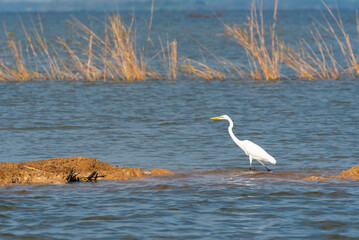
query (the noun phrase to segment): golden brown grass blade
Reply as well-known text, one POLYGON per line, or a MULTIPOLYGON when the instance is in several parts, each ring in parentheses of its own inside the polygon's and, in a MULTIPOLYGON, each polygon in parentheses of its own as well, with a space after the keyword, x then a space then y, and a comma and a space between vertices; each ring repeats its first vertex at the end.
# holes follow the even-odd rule
POLYGON ((193 60, 186 58, 183 59, 185 63, 180 65, 186 75, 192 78, 196 78, 208 80, 212 80, 216 79, 223 80, 225 79, 225 75, 221 72, 210 67, 207 64, 193 60))
POLYGON ((161 51, 156 55, 158 55, 162 54, 162 59, 165 71, 165 73, 167 80, 177 80, 178 59, 177 52, 177 42, 178 41, 174 40, 170 43, 167 36, 167 42, 165 47, 164 47, 160 38, 159 37, 159 42, 161 47, 161 51))

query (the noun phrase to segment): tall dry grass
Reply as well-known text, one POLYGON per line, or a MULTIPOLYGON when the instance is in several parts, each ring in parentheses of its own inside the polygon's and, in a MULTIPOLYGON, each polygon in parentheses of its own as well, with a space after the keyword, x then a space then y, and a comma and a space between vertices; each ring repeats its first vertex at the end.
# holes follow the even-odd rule
POLYGON ((3 81, 25 81, 31 79, 31 71, 28 70, 24 62, 25 62, 23 54, 22 49, 21 43, 17 44, 14 40, 7 39, 7 45, 6 50, 8 50, 12 58, 10 61, 12 61, 12 64, 10 64, 4 60, 0 60, 0 80, 3 81))
POLYGON ((6 46, 4 51, 7 55, 0 60, 0 81, 26 81, 31 80, 35 77, 40 77, 39 73, 28 67, 26 63, 27 59, 32 60, 29 53, 29 49, 27 48, 24 54, 23 47, 21 41, 15 38, 15 33, 10 34, 7 30, 5 23, 4 25, 4 29, 6 37, 6 46))
MULTIPOLYGON (((301 40, 297 50, 287 47, 284 56, 284 62, 296 72, 299 78, 314 79, 312 80, 321 79, 340 78, 341 75, 346 74, 352 77, 359 77, 359 64, 358 57, 352 45, 352 39, 346 31, 338 10, 337 15, 336 16, 323 0, 322 2, 325 7, 329 17, 323 14, 324 24, 315 21, 310 31, 314 43, 316 47, 315 49, 303 39, 301 40), (331 42, 332 39, 323 36, 323 34, 327 34, 334 39, 342 54, 346 67, 341 66, 339 63, 338 56, 334 56, 333 46, 326 42, 331 42)), ((356 26, 359 39, 359 16, 357 10, 356 15, 356 26)))
POLYGON ((37 25, 31 17, 32 22, 31 29, 32 34, 26 29, 21 19, 20 21, 25 38, 25 43, 22 43, 21 39, 16 39, 15 33, 10 34, 8 33, 5 25, 4 26, 6 37, 6 45, 5 52, 7 53, 7 57, 0 59, 0 81, 26 81, 40 79, 48 79, 52 80, 61 79, 72 79, 73 74, 63 65, 60 56, 53 46, 49 46, 45 36, 41 19, 39 15, 37 25))
POLYGON ((220 80, 224 80, 226 76, 223 72, 214 69, 208 66, 205 62, 201 62, 187 58, 183 58, 184 63, 180 65, 181 68, 186 75, 192 78, 202 79, 209 80, 219 79, 220 80))
POLYGON ((277 11, 278 1, 276 0, 275 3, 273 15, 273 21, 269 31, 269 44, 268 44, 264 21, 263 18, 263 12, 262 7, 257 11, 256 1, 254 0, 251 6, 250 15, 245 23, 241 25, 235 25, 230 26, 224 23, 225 30, 225 34, 235 39, 240 46, 244 48, 248 59, 248 76, 254 79, 276 80, 280 78, 281 62, 282 50, 277 37, 276 32, 277 11))
MULTIPOLYGON (((312 80, 338 78, 344 73, 355 77, 359 77, 359 65, 358 56, 353 48, 351 38, 345 29, 339 13, 336 16, 328 6, 323 2, 330 17, 329 19, 323 14, 326 25, 320 24, 317 20, 313 23, 312 27, 308 30, 312 38, 310 43, 303 38, 298 41, 297 48, 289 47, 283 42, 279 41, 276 33, 277 7, 278 2, 276 0, 273 15, 273 21, 269 29, 265 29, 263 18, 263 11, 261 7, 257 10, 257 0, 252 0, 250 15, 245 23, 231 26, 224 24, 225 30, 225 34, 235 39, 239 45, 245 49, 249 65, 238 68, 238 75, 255 79, 275 80, 281 77, 280 71, 283 63, 295 72, 298 78, 312 79, 312 80), (323 35, 328 34, 336 41, 343 56, 346 67, 345 69, 339 64, 338 57, 334 54, 333 45, 329 43, 332 40, 323 35), (334 22, 334 26, 330 21, 334 22)), ((357 32, 359 37, 359 15, 357 10, 356 15, 357 32)), ((235 71, 235 64, 230 63, 235 71)))
POLYGON ((161 47, 161 51, 158 54, 162 56, 162 65, 164 66, 166 79, 168 80, 172 80, 176 81, 177 80, 178 68, 178 61, 177 46, 177 42, 178 41, 174 40, 170 43, 167 36, 167 40, 166 45, 165 47, 159 37, 159 42, 161 47))
POLYGON ((23 31, 26 37, 27 44, 31 50, 33 64, 29 59, 28 63, 29 65, 34 64, 36 67, 36 72, 39 71, 42 73, 42 79, 59 80, 69 79, 73 80, 75 77, 73 73, 64 65, 64 61, 58 52, 55 46, 49 44, 46 38, 42 22, 40 15, 38 15, 38 28, 32 18, 32 28, 33 36, 28 32, 21 19, 20 19, 23 31))
MULTIPOLYGON (((346 31, 338 10, 337 17, 333 12, 323 0, 322 2, 325 7, 331 18, 335 24, 334 26, 330 23, 330 21, 324 14, 323 16, 327 25, 321 27, 332 36, 336 41, 339 46, 345 61, 347 68, 345 72, 349 75, 359 77, 359 62, 352 46, 352 41, 350 35, 346 31), (334 27, 335 25, 339 30, 338 34, 334 27)), ((358 36, 359 36, 359 21, 358 10, 356 13, 356 20, 358 36)))
MULTIPOLYGON (((149 79, 160 79, 177 80, 179 75, 210 80, 231 78, 236 79, 253 79, 276 80, 282 77, 281 72, 282 66, 287 66, 295 73, 297 78, 318 79, 340 78, 344 73, 354 77, 359 77, 359 64, 357 52, 353 44, 353 39, 346 31, 339 13, 334 14, 330 8, 323 2, 327 12, 322 23, 315 21, 309 30, 311 39, 299 39, 296 48, 290 47, 278 38, 277 29, 277 11, 278 1, 276 0, 270 25, 265 23, 262 8, 258 1, 253 0, 250 11, 250 15, 242 25, 224 25, 226 35, 234 39, 243 50, 248 62, 240 65, 229 61, 220 56, 215 56, 210 50, 206 49, 216 61, 221 70, 208 66, 204 59, 202 62, 178 56, 178 45, 176 39, 170 42, 167 36, 167 41, 164 46, 160 40, 160 50, 153 56, 148 56, 149 47, 155 46, 150 37, 153 18, 154 1, 152 1, 151 15, 148 31, 147 41, 144 47, 139 47, 137 43, 137 34, 135 16, 127 25, 120 15, 108 16, 104 22, 99 21, 103 26, 103 31, 98 33, 75 18, 69 22, 69 26, 75 30, 76 38, 71 41, 67 41, 59 37, 56 42, 47 40, 40 15, 36 22, 31 19, 32 23, 29 30, 20 20, 25 39, 19 39, 13 34, 8 33, 5 25, 4 27, 6 38, 4 50, 0 58, 0 81, 26 81, 38 79, 61 80, 108 81, 143 81, 149 79), (153 69, 151 63, 158 59, 164 67, 160 71, 153 69), (334 48, 338 49, 343 61, 339 60, 334 48)), ((359 39, 359 14, 357 10, 356 15, 356 28, 359 39)))
POLYGON ((178 59, 177 52, 177 41, 175 40, 174 39, 171 43, 167 42, 168 48, 168 53, 167 51, 168 59, 168 64, 167 79, 170 80, 177 80, 178 59))
POLYGON ((74 49, 63 40, 58 41, 65 49, 72 60, 72 64, 74 69, 84 80, 93 81, 101 79, 120 80, 126 81, 145 80, 150 76, 156 76, 156 73, 148 67, 143 51, 139 53, 136 47, 136 32, 133 28, 134 16, 129 26, 125 25, 120 15, 118 15, 108 17, 108 23, 104 23, 105 30, 102 38, 85 25, 76 19, 69 23, 73 27, 77 30, 77 35, 88 43, 86 47, 81 47, 74 49))
POLYGON ((283 59, 284 63, 296 72, 298 78, 303 78, 311 80, 337 78, 339 78, 341 70, 341 66, 340 66, 335 58, 333 51, 332 46, 328 45, 320 32, 314 24, 313 27, 310 31, 313 41, 315 48, 305 40, 301 39, 296 50, 289 47, 285 47, 286 51, 283 54, 283 59))

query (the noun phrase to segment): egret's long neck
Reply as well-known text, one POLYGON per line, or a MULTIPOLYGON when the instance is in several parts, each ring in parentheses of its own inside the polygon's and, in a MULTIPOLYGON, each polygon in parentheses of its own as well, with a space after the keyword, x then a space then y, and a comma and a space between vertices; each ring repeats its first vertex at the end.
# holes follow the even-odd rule
POLYGON ((236 144, 242 148, 242 141, 237 138, 234 134, 232 128, 233 130, 233 121, 230 119, 228 119, 229 123, 228 131, 232 139, 236 144))

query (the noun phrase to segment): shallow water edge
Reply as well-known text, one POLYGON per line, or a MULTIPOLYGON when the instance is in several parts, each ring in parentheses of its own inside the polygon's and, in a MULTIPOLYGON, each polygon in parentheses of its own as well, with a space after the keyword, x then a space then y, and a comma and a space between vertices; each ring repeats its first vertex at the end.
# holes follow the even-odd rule
POLYGON ((351 179, 359 180, 359 165, 353 167, 347 170, 342 171, 339 175, 334 175, 324 171, 315 173, 311 171, 267 171, 240 169, 220 169, 205 171, 189 171, 185 173, 174 173, 167 169, 158 168, 147 170, 143 170, 139 168, 117 167, 105 162, 100 161, 95 158, 80 157, 54 158, 43 160, 15 163, 0 163, 1 168, 0 173, 0 186, 6 186, 20 184, 24 185, 31 184, 65 184, 71 170, 78 176, 88 176, 95 171, 100 176, 99 180, 127 180, 135 178, 166 176, 171 176, 171 178, 183 178, 195 176, 214 175, 220 175, 229 176, 231 175, 254 179, 258 178, 267 180, 296 181, 308 180, 313 181, 329 181, 351 179))

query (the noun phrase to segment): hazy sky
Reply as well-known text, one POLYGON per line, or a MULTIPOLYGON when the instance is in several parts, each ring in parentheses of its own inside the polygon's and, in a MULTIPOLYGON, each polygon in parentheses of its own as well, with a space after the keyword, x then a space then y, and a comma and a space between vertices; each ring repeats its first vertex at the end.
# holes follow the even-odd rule
MULTIPOLYGON (((0 0, 0 11, 61 11, 84 10, 112 10, 117 7, 121 10, 129 10, 133 9, 138 10, 150 8, 152 0, 0 0)), ((252 0, 155 0, 155 5, 156 9, 173 10, 200 10, 198 9, 217 10, 247 9, 252 0)), ((322 7, 323 5, 320 0, 279 0, 279 9, 317 9, 322 7)), ((324 0, 331 7, 339 6, 340 8, 355 9, 359 9, 359 0, 324 0)), ((274 4, 274 0, 263 0, 264 9, 272 8, 274 4)))

